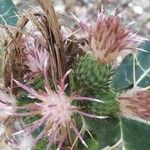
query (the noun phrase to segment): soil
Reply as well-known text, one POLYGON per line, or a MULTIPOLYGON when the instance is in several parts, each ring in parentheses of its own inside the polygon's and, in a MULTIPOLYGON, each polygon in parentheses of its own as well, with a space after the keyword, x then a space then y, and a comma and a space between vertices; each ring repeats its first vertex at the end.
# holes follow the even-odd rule
MULTIPOLYGON (((54 0, 55 9, 58 13, 64 20, 68 18, 72 18, 71 17, 70 11, 71 12, 81 19, 87 21, 91 20, 96 17, 97 12, 101 9, 102 5, 105 11, 105 12, 110 13, 116 9, 117 13, 121 13, 121 17, 125 25, 126 24, 133 23, 132 27, 134 31, 139 33, 139 35, 145 37, 150 38, 150 0, 54 0)), ((30 7, 34 7, 38 6, 37 1, 35 0, 13 0, 15 4, 17 4, 18 9, 21 11, 29 9, 30 7)))

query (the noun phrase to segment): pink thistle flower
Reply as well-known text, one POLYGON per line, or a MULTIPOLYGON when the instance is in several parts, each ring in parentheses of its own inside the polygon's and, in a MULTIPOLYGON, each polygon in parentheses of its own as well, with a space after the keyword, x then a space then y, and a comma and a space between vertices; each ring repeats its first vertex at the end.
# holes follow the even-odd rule
POLYGON ((12 135, 12 136, 11 138, 6 140, 7 144, 7 148, 8 147, 10 148, 7 150, 32 150, 34 146, 33 141, 34 141, 32 136, 30 135, 25 135, 27 134, 21 132, 21 133, 16 134, 18 135, 12 135))
POLYGON ((118 98, 119 103, 121 112, 123 116, 124 116, 131 119, 141 119, 150 121, 150 89, 146 89, 138 87, 136 87, 132 89, 127 91, 127 92, 121 94, 118 98))
POLYGON ((15 120, 15 121, 12 122, 10 127, 8 128, 7 124, 6 126, 5 124, 0 126, 1 134, 3 134, 3 136, 0 135, 2 139, 1 138, 0 146, 1 150, 32 150, 33 148, 33 137, 31 135, 27 135, 24 131, 23 133, 22 129, 20 125, 20 122, 15 120), (20 130, 21 128, 21 132, 20 130))
POLYGON ((83 112, 76 106, 72 105, 73 100, 81 100, 101 102, 101 101, 96 99, 84 97, 74 96, 75 95, 69 96, 65 95, 65 90, 67 85, 65 85, 65 80, 69 72, 67 72, 61 81, 56 92, 51 89, 48 82, 46 75, 45 78, 45 91, 40 91, 40 93, 25 85, 24 85, 17 81, 15 81, 18 86, 22 88, 29 93, 30 97, 38 99, 41 102, 32 104, 30 105, 33 105, 26 108, 30 111, 25 113, 20 113, 21 116, 32 115, 40 114, 42 117, 38 120, 37 121, 32 123, 29 127, 25 129, 29 134, 33 132, 34 130, 42 125, 46 126, 45 127, 37 137, 36 136, 35 143, 40 139, 43 137, 47 136, 49 140, 49 146, 54 143, 58 142, 59 140, 58 149, 60 149, 61 148, 66 137, 67 136, 66 131, 64 132, 59 132, 61 131, 68 126, 77 134, 77 138, 79 138, 84 145, 87 146, 82 137, 80 132, 78 130, 73 119, 73 117, 74 113, 92 118, 96 118, 103 119, 107 118, 107 116, 97 116, 93 114, 89 114, 85 112, 83 112))
POLYGON ((25 45, 25 52, 26 56, 25 65, 29 67, 29 69, 31 72, 36 74, 37 73, 43 74, 44 71, 45 61, 48 61, 49 57, 49 54, 45 47, 45 41, 40 40, 40 38, 38 37, 35 39, 34 39, 31 37, 26 36, 24 37, 25 45))
POLYGON ((6 94, 4 91, 0 90, 0 122, 1 122, 6 119, 9 115, 12 115, 15 111, 16 104, 16 100, 14 96, 10 94, 11 95, 6 94))
POLYGON ((74 17, 78 22, 81 28, 84 29, 84 30, 87 35, 89 48, 87 47, 83 47, 83 49, 92 55, 98 62, 103 63, 110 63, 114 65, 119 59, 123 60, 122 59, 129 54, 135 52, 135 50, 137 46, 137 41, 142 40, 135 35, 137 34, 133 34, 128 27, 129 26, 125 26, 125 27, 121 25, 121 21, 119 17, 119 16, 114 13, 112 15, 108 16, 102 11, 99 14, 98 12, 97 19, 95 25, 88 25, 84 23, 75 17, 74 17))

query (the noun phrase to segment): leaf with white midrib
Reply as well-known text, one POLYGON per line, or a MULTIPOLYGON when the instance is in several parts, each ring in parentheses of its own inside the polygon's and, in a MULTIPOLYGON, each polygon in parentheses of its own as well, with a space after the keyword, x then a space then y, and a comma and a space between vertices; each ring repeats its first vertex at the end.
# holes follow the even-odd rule
POLYGON ((137 49, 137 53, 134 55, 131 54, 126 57, 122 63, 117 69, 114 74, 113 79, 112 86, 117 89, 123 89, 127 88, 133 84, 135 86, 146 87, 150 85, 150 42, 146 41, 145 43, 141 44, 141 46, 137 49), (135 68, 135 73, 134 71, 135 68))
POLYGON ((149 86, 150 84, 150 43, 146 42, 147 43, 140 45, 146 50, 144 51, 143 51, 139 49, 137 55, 135 57, 136 61, 136 65, 139 67, 136 69, 135 76, 136 80, 134 85, 136 86, 145 87, 149 86), (141 70, 141 73, 138 74, 138 70, 141 70))

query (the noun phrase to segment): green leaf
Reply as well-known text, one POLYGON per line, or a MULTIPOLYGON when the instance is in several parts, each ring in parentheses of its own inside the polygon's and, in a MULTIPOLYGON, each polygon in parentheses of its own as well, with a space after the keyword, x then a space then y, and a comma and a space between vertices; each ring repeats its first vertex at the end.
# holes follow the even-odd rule
MULTIPOLYGON (((86 139, 86 143, 88 146, 88 148, 86 148, 85 145, 84 147, 82 143, 79 147, 79 150, 99 150, 100 148, 99 149, 99 144, 94 138, 94 141, 91 137, 88 139, 86 139)), ((84 139, 85 141, 85 138, 84 139)))
POLYGON ((119 119, 115 118, 109 118, 111 119, 101 120, 94 120, 88 119, 87 122, 88 125, 90 130, 92 130, 97 136, 98 141, 101 149, 105 148, 106 147, 111 147, 111 149, 116 150, 116 149, 121 150, 149 150, 150 144, 150 127, 148 124, 141 122, 124 118, 119 119))
POLYGON ((101 148, 102 148, 113 145, 120 139, 120 132, 119 119, 114 117, 112 117, 108 119, 97 120, 86 118, 87 125, 89 129, 89 130, 93 131, 93 132, 97 137, 100 147, 101 148))
POLYGON ((114 73, 112 81, 112 86, 116 89, 123 89, 128 87, 132 85, 133 83, 133 55, 129 54, 131 55, 129 55, 125 58, 121 64, 116 70, 114 73))
POLYGON ((135 76, 135 81, 136 79, 135 85, 137 85, 141 87, 145 87, 150 86, 150 42, 146 41, 148 42, 143 43, 139 48, 140 48, 136 56, 136 61, 135 76))
POLYGON ((131 54, 127 56, 121 64, 117 69, 114 74, 112 82, 112 86, 116 89, 122 89, 127 88, 132 85, 137 85, 141 87, 146 87, 150 85, 150 42, 148 41, 144 42, 146 43, 141 44, 141 46, 139 47, 135 56, 131 55, 131 54), (134 62, 135 60, 135 64, 134 66, 134 62))
POLYGON ((15 14, 17 14, 17 10, 15 6, 12 1, 13 0, 0 0, 0 24, 6 24, 6 23, 10 25, 15 26, 18 19, 17 15, 15 14))
POLYGON ((135 121, 136 120, 131 120, 127 119, 123 118, 125 119, 122 119, 122 137, 123 145, 125 149, 126 150, 149 150, 150 146, 150 126, 144 123, 135 121))
POLYGON ((34 148, 34 150, 46 150, 48 141, 46 138, 42 138, 44 139, 39 140, 34 148))

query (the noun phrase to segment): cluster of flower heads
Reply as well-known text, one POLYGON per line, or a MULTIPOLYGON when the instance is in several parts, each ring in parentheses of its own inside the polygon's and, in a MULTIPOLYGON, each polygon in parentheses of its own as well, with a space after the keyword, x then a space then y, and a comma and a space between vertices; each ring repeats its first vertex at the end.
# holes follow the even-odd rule
POLYGON ((87 146, 79 132, 76 126, 75 122, 73 118, 74 114, 78 114, 86 117, 102 119, 107 118, 107 116, 98 116, 84 112, 78 107, 73 105, 72 102, 76 100, 80 101, 90 101, 103 102, 97 99, 86 97, 82 97, 74 95, 68 96, 65 94, 65 90, 67 86, 65 84, 65 80, 69 71, 68 71, 61 80, 57 90, 53 91, 50 86, 47 77, 46 73, 45 76, 45 91, 36 91, 30 87, 23 84, 15 80, 14 81, 16 84, 27 92, 30 98, 37 99, 40 101, 22 106, 16 106, 18 105, 12 103, 12 100, 16 100, 7 94, 1 92, 1 99, 0 103, 1 111, 2 114, 6 113, 8 115, 21 117, 24 116, 30 116, 39 115, 42 117, 41 118, 32 123, 22 130, 27 136, 32 135, 32 134, 35 130, 41 126, 44 126, 44 128, 40 133, 32 142, 32 146, 35 145, 38 140, 44 137, 48 137, 49 142, 48 146, 50 146, 55 143, 59 142, 58 147, 59 150, 62 146, 64 141, 67 135, 65 129, 65 131, 61 130, 68 127, 74 131, 77 136, 85 146, 87 146))
POLYGON ((103 8, 97 15, 97 19, 94 25, 93 24, 89 25, 89 24, 84 22, 73 15, 73 16, 78 22, 80 26, 84 31, 86 35, 86 37, 88 41, 88 46, 82 47, 85 51, 94 57, 98 62, 103 63, 107 63, 115 66, 118 64, 115 64, 118 58, 119 63, 120 62, 129 54, 135 52, 137 46, 142 39, 137 36, 137 35, 132 33, 128 25, 124 27, 121 23, 121 19, 120 19, 119 15, 117 15, 115 11, 109 16, 105 14, 103 8))
MULTIPOLYGON (((127 55, 131 53, 135 53, 138 45, 144 40, 144 39, 133 33, 130 29, 129 25, 123 27, 120 17, 118 13, 117 15, 115 10, 111 15, 106 15, 104 12, 103 7, 101 11, 102 12, 98 12, 96 21, 94 24, 90 24, 78 19, 75 15, 72 14, 75 20, 76 20, 86 36, 87 42, 88 43, 81 47, 85 52, 93 57, 97 62, 107 64, 111 64, 113 68, 116 68, 127 55)), ((134 88, 118 96, 119 107, 122 114, 124 116, 131 119, 138 119, 138 118, 146 120, 150 120, 150 90, 148 89, 141 88, 137 87, 134 87, 134 88)))
MULTIPOLYGON (((17 139, 10 140, 12 139, 7 140, 12 150, 22 150, 26 149, 31 150, 37 141, 44 137, 48 137, 48 148, 53 144, 58 144, 58 150, 62 147, 65 140, 67 136, 67 131, 66 133, 68 127, 73 130, 77 137, 76 139, 80 139, 81 142, 87 147, 87 146, 81 135, 81 133, 76 126, 76 123, 74 119, 74 115, 78 114, 82 116, 93 118, 104 119, 109 116, 99 116, 85 112, 78 106, 73 105, 73 101, 93 101, 102 103, 104 102, 97 99, 87 97, 83 97, 75 95, 68 96, 65 92, 66 87, 65 80, 69 72, 66 73, 59 83, 58 88, 54 91, 51 87, 48 80, 47 69, 49 54, 45 47, 40 46, 34 38, 25 37, 25 49, 26 57, 25 64, 29 69, 33 73, 39 73, 43 75, 45 84, 45 90, 36 91, 32 87, 23 84, 18 81, 13 80, 18 86, 27 92, 29 97, 33 99, 37 99, 40 101, 21 106, 17 106, 16 98, 11 94, 7 94, 0 90, 0 123, 3 124, 5 120, 8 116, 15 116, 19 117, 26 116, 31 116, 40 115, 41 117, 26 127, 12 134, 17 138, 16 134, 22 133, 21 137, 24 136, 23 140, 18 143, 17 139), (31 135, 34 131, 42 125, 43 129, 34 140, 31 135), (30 143, 28 147, 26 147, 26 143, 30 143)), ((119 17, 115 14, 110 16, 106 16, 103 11, 100 13, 98 13, 96 24, 95 26, 89 26, 85 24, 78 20, 80 24, 80 26, 84 29, 88 36, 88 43, 90 50, 88 51, 98 62, 105 63, 115 63, 116 59, 120 56, 123 58, 128 54, 134 52, 135 48, 135 43, 138 39, 135 34, 131 33, 127 26, 126 27, 122 27, 119 17)), ((128 114, 137 115, 147 120, 150 120, 149 109, 150 90, 131 90, 126 93, 119 96, 118 98, 120 105, 121 110, 123 114, 127 114, 126 112, 132 112, 128 114)), ((39 44, 42 41, 38 41, 39 44)))

